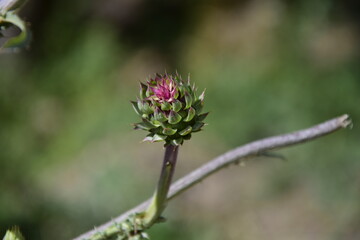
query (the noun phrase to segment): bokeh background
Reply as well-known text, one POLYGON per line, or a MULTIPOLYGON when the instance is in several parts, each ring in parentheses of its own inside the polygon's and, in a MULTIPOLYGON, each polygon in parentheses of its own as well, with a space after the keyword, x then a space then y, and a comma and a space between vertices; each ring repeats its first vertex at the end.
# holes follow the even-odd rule
POLYGON ((359 3, 349 0, 250 0, 244 1, 192 0, 96 0, 29 0, 20 13, 31 25, 33 40, 29 49, 16 54, 0 54, 0 236, 12 225, 19 225, 27 239, 70 239, 116 216, 150 196, 156 183, 163 153, 162 144, 139 143, 146 133, 132 130, 131 123, 139 121, 129 102, 138 94, 138 82, 157 72, 178 72, 185 76, 189 73, 200 89, 207 88, 206 109, 211 112, 206 129, 181 147, 176 179, 227 150, 252 140, 303 128, 347 112, 355 122, 354 129, 341 131, 316 141, 279 151, 288 158, 286 162, 275 159, 257 159, 244 166, 232 166, 209 178, 171 202, 165 213, 168 221, 151 229, 150 234, 153 239, 204 239, 208 240, 303 239, 360 239, 360 132, 357 127, 360 115, 360 70, 359 66, 360 12, 359 3))

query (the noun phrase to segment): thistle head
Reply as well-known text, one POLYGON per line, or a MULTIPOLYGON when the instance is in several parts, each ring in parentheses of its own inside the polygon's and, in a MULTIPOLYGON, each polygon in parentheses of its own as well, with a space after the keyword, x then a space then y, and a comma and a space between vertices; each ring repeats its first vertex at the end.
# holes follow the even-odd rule
POLYGON ((153 94, 148 97, 159 103, 167 102, 170 103, 174 102, 177 95, 177 85, 175 81, 171 76, 167 75, 162 76, 158 75, 153 79, 150 79, 147 83, 149 87, 153 94))
POLYGON ((166 146, 170 144, 176 146, 182 144, 184 140, 190 139, 192 133, 200 131, 204 125, 203 121, 209 113, 202 113, 204 97, 204 92, 197 97, 195 85, 190 86, 190 79, 184 81, 178 74, 174 75, 165 74, 163 75, 158 74, 145 83, 140 83, 140 96, 137 101, 132 102, 133 107, 137 114, 142 118, 143 121, 135 124, 135 129, 142 129, 150 132, 144 140, 153 142, 164 141, 166 146))

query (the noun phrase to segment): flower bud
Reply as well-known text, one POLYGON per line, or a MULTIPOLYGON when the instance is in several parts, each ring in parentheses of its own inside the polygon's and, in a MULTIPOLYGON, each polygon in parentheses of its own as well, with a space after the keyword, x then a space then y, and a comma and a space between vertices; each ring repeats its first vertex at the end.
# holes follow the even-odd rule
POLYGON ((203 120, 207 117, 208 113, 202 113, 204 101, 205 91, 197 98, 195 85, 191 86, 190 79, 183 81, 179 75, 157 74, 155 77, 150 79, 146 84, 140 82, 140 95, 138 101, 131 103, 136 113, 142 118, 142 122, 135 124, 135 129, 141 129, 150 132, 144 140, 153 142, 164 141, 166 146, 170 144, 176 146, 182 144, 184 140, 191 139, 191 133, 200 131, 205 124, 203 120))

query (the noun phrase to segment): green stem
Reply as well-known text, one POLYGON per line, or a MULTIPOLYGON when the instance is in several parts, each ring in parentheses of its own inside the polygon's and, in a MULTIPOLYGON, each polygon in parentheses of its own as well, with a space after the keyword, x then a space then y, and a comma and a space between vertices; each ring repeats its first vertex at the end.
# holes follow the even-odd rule
POLYGON ((143 222, 145 228, 147 228, 154 224, 158 220, 166 206, 167 202, 167 196, 172 180, 175 169, 178 152, 178 146, 167 145, 169 146, 166 146, 164 158, 161 172, 157 187, 150 204, 144 213, 143 222))

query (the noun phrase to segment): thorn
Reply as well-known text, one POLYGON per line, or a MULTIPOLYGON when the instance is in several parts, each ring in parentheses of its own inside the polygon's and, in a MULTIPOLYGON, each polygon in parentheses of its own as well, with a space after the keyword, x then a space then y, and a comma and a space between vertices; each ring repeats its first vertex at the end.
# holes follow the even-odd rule
POLYGON ((156 223, 161 223, 166 221, 167 219, 165 217, 161 216, 160 215, 156 221, 156 223))
POLYGON ((246 167, 246 162, 243 160, 239 162, 239 166, 242 167, 246 167))
POLYGON ((340 117, 340 123, 343 128, 347 128, 348 127, 350 129, 354 128, 353 127, 353 123, 348 114, 346 114, 340 117))
POLYGON ((285 161, 287 161, 287 159, 284 155, 272 152, 263 152, 256 154, 259 156, 271 158, 275 158, 285 161))
POLYGON ((204 90, 199 97, 200 100, 203 101, 205 96, 206 88, 204 90))

